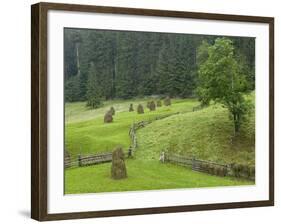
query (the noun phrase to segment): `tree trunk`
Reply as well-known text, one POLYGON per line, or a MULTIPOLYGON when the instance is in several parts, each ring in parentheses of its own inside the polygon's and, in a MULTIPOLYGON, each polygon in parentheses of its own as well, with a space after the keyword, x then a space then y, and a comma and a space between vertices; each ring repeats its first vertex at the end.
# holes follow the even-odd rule
POLYGON ((234 127, 234 134, 235 136, 237 132, 238 134, 240 127, 240 116, 238 114, 234 113, 233 115, 234 127))

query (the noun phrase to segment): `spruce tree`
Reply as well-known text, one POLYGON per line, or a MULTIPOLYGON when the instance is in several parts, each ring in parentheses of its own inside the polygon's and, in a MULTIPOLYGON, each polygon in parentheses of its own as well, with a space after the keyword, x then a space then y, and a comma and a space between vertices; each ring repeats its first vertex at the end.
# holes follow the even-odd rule
POLYGON ((101 104, 101 92, 100 87, 98 81, 97 75, 95 69, 94 63, 91 63, 89 71, 87 87, 87 106, 91 107, 92 108, 98 108, 101 104))

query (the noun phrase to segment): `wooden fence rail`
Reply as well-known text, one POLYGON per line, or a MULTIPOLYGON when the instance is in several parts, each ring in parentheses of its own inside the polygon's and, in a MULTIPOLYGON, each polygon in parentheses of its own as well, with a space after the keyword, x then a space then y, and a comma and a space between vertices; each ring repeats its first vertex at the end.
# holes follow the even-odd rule
POLYGON ((206 106, 200 104, 200 105, 193 107, 192 111, 194 112, 200 110, 204 109, 206 106))
POLYGON ((178 155, 165 154, 164 157, 164 161, 162 162, 168 162, 184 166, 192 166, 192 158, 183 157, 178 155))
POLYGON ((67 168, 72 168, 80 166, 78 164, 78 160, 74 160, 68 159, 66 160, 65 158, 64 163, 64 167, 67 168))
POLYGON ((200 172, 208 173, 213 175, 222 176, 230 176, 249 179, 251 180, 255 180, 255 167, 253 166, 242 165, 236 164, 222 164, 211 161, 202 160, 196 159, 193 157, 186 157, 178 155, 167 153, 162 152, 160 156, 160 160, 163 162, 167 162, 175 164, 182 166, 190 167, 192 170, 200 172))
POLYGON ((179 114, 179 112, 175 112, 177 113, 173 113, 159 116, 153 118, 149 120, 142 121, 135 123, 132 124, 129 130, 129 134, 131 141, 131 145, 130 145, 128 154, 131 155, 133 154, 138 147, 137 136, 136 132, 137 130, 146 126, 154 121, 163 119, 176 114, 179 114))
POLYGON ((113 161, 112 160, 112 153, 110 152, 108 153, 103 153, 92 155, 78 155, 78 158, 76 159, 70 159, 70 157, 65 157, 64 162, 65 169, 66 168, 70 168, 86 166, 90 165, 94 165, 104 163, 113 161))
POLYGON ((88 155, 84 156, 80 155, 78 157, 78 162, 79 166, 85 166, 98 164, 102 163, 111 162, 112 160, 112 154, 111 152, 109 153, 105 153, 92 155, 88 155))
POLYGON ((210 161, 196 159, 193 157, 186 157, 178 155, 165 153, 163 158, 162 161, 167 162, 168 162, 184 166, 188 166, 192 168, 192 170, 203 172, 208 172, 212 169, 216 169, 221 168, 228 169, 228 165, 218 163, 210 161))

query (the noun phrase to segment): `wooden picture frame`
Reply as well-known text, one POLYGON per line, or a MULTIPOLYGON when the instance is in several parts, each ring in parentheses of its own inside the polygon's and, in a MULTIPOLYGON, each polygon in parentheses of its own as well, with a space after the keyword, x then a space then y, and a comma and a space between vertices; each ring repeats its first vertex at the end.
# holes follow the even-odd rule
POLYGON ((82 5, 47 3, 39 3, 31 6, 31 26, 32 30, 31 35, 32 42, 31 51, 31 57, 32 61, 31 68, 31 75, 32 79, 31 86, 31 127, 32 140, 31 153, 32 157, 31 170, 31 217, 39 221, 88 218, 147 214, 209 210, 269 206, 274 206, 274 18, 268 17, 215 14, 177 11, 170 11, 132 8, 124 8, 82 5), (190 205, 123 209, 111 210, 48 214, 48 192, 47 188, 48 182, 48 128, 48 112, 48 101, 47 97, 48 87, 47 64, 48 58, 47 54, 48 42, 48 35, 47 31, 48 23, 47 15, 50 10, 73 12, 102 13, 144 16, 154 16, 170 18, 186 18, 219 21, 227 21, 269 24, 269 116, 269 165, 268 200, 247 201, 239 202, 190 205))

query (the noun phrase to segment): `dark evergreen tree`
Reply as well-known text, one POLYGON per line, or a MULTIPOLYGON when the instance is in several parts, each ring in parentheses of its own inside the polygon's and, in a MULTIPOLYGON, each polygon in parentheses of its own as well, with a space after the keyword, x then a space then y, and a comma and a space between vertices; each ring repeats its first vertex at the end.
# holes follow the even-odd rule
MULTIPOLYGON (((70 29, 66 28, 64 32, 64 53, 65 101, 88 101, 89 91, 89 84, 93 79, 91 69, 91 61, 95 66, 95 82, 99 84, 99 98, 104 100, 116 98, 126 99, 140 96, 148 96, 158 94, 168 95, 171 97, 189 97, 194 95, 194 91, 198 83, 198 64, 201 64, 207 57, 205 49, 207 45, 213 45, 217 36, 162 33, 138 32, 93 30, 85 29, 70 29), (201 47, 202 40, 206 46, 201 47)), ((245 74, 251 89, 255 89, 255 39, 244 37, 231 37, 234 48, 234 55, 236 59, 243 68, 245 74)))
POLYGON ((101 95, 101 91, 100 86, 98 82, 97 75, 93 61, 90 66, 88 83, 87 88, 87 106, 91 107, 92 108, 98 108, 101 104, 101 99, 102 101, 101 95))

